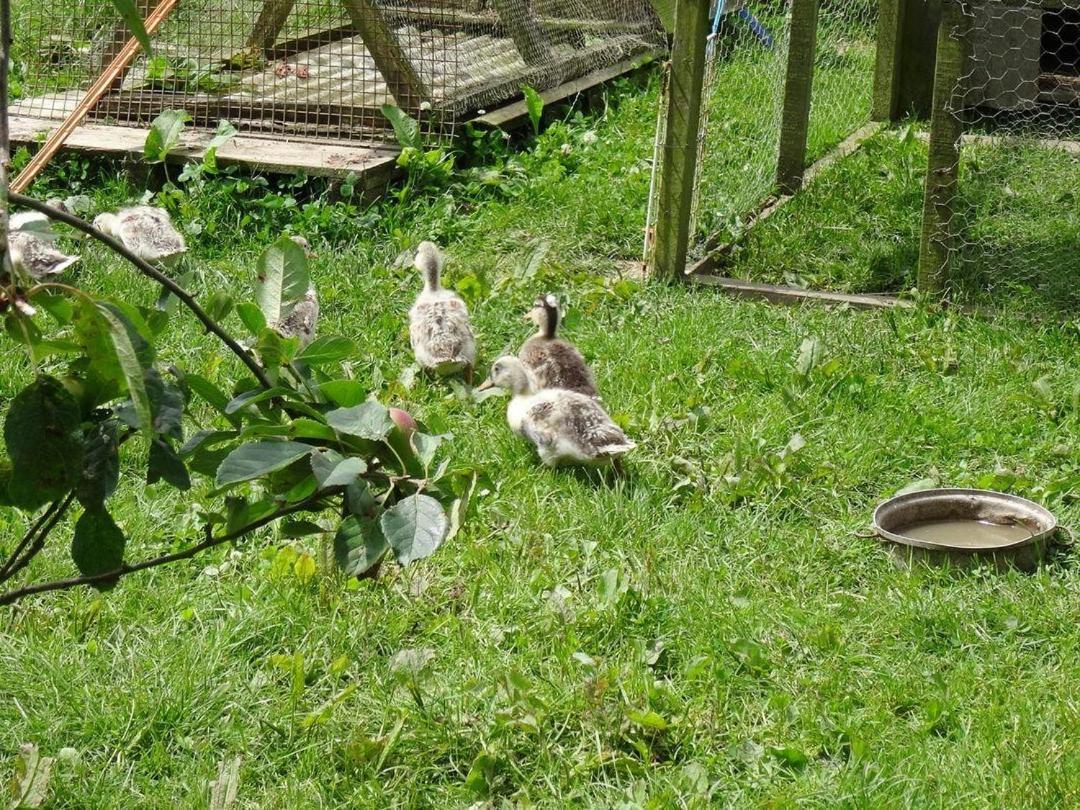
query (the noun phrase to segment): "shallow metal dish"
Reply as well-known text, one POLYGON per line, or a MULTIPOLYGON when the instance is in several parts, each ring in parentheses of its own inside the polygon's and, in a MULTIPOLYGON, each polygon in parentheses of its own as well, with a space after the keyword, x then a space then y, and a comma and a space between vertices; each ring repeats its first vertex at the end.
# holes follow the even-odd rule
POLYGON ((898 563, 909 565, 916 562, 963 567, 991 564, 999 568, 1012 567, 1032 571, 1042 561, 1058 530, 1058 523, 1053 514, 1040 505, 1021 497, 1000 492, 966 489, 931 489, 899 495, 880 504, 874 512, 873 531, 888 543, 898 563), (934 520, 965 520, 999 522, 1013 521, 1022 525, 1032 532, 1032 536, 1007 545, 997 545, 985 547, 957 546, 917 539, 903 535, 904 528, 934 520))

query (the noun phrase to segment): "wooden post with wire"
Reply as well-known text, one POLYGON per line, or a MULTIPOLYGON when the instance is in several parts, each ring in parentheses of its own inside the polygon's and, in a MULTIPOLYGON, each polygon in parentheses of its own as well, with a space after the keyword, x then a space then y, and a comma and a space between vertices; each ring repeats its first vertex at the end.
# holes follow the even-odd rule
POLYGON ((949 264, 955 248, 954 208, 958 187, 958 175, 963 124, 953 100, 962 98, 959 87, 967 56, 966 38, 962 29, 964 18, 960 0, 944 0, 938 36, 930 137, 918 271, 917 286, 923 292, 935 293, 943 290, 947 277, 949 264))
POLYGON ((671 279, 684 276, 690 238, 690 226, 697 166, 698 134, 700 126, 710 5, 709 0, 678 0, 675 11, 674 32, 668 87, 668 97, 665 137, 662 147, 655 244, 653 249, 651 267, 653 273, 671 279))
POLYGON ((807 138, 811 105, 816 47, 819 0, 792 0, 790 31, 776 180, 780 194, 792 194, 801 188, 806 167, 807 138))
MULTIPOLYGON (((138 38, 131 36, 112 61, 87 91, 84 97, 57 129, 51 134, 42 147, 11 184, 11 191, 18 193, 25 191, 33 180, 58 152, 66 140, 103 96, 108 92, 127 69, 136 56, 140 48, 138 38)), ((178 4, 179 0, 161 0, 150 16, 143 22, 147 35, 152 35, 178 4)))

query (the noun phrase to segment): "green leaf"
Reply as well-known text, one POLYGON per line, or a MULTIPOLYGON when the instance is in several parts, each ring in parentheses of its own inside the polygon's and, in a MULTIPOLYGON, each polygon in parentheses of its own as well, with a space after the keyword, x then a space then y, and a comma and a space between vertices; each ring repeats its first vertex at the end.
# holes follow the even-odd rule
POLYGON ((320 391, 328 399, 340 407, 348 408, 359 404, 367 398, 367 392, 364 386, 359 382, 354 380, 343 379, 325 382, 320 385, 320 391))
POLYGON ((145 53, 149 56, 152 50, 150 40, 137 6, 134 0, 110 0, 119 13, 130 32, 138 41, 145 53))
MULTIPOLYGON (((104 509, 85 510, 76 524, 71 547, 71 556, 80 573, 86 577, 107 573, 122 567, 126 538, 109 513, 104 509)), ((100 588, 102 584, 94 586, 100 588)))
POLYGON ((40 807, 44 805, 48 797, 48 789, 52 768, 55 762, 55 757, 41 757, 37 746, 32 743, 23 743, 14 764, 14 774, 10 784, 10 793, 4 796, 5 806, 17 810, 40 807))
POLYGON ((324 337, 315 340, 310 344, 295 358, 312 366, 316 366, 340 361, 356 353, 357 349, 356 344, 347 338, 339 337, 324 337))
POLYGON ((398 107, 391 104, 385 104, 380 108, 383 114, 391 124, 396 138, 401 147, 419 149, 422 145, 419 123, 398 107))
POLYGON ((413 434, 412 440, 417 456, 426 470, 429 467, 439 447, 446 438, 444 435, 431 435, 418 432, 413 434))
POLYGON ((214 135, 208 145, 203 157, 203 166, 210 171, 217 171, 217 152, 219 148, 227 143, 237 135, 237 129, 228 120, 220 120, 214 135))
POLYGON ((217 322, 224 320, 232 310, 234 305, 234 298, 226 292, 221 290, 216 290, 203 302, 202 307, 210 318, 217 322))
POLYGON ((662 731, 668 728, 668 723, 663 717, 656 712, 651 710, 628 710, 626 713, 627 718, 632 722, 644 728, 655 731, 662 731))
POLYGON ((335 559, 342 572, 348 576, 359 576, 366 572, 382 558, 389 547, 377 521, 351 516, 343 521, 334 538, 334 547, 335 559))
POLYGON ((367 470, 367 465, 363 459, 356 457, 345 458, 335 451, 329 450, 324 450, 313 453, 311 460, 313 471, 320 487, 324 489, 339 486, 348 486, 367 470))
POLYGON ((236 311, 241 321, 253 337, 258 337, 267 327, 267 320, 259 306, 250 302, 242 302, 236 305, 236 311))
POLYGON ((254 479, 282 469, 311 453, 315 449, 310 445, 287 441, 262 441, 242 445, 231 451, 218 468, 215 481, 217 488, 254 479))
POLYGON ((163 163, 172 151, 179 145, 181 136, 187 123, 193 119, 186 111, 177 109, 166 109, 155 118, 151 125, 144 144, 144 159, 151 164, 163 163))
POLYGON ((800 376, 806 376, 820 363, 824 356, 824 344, 816 338, 806 338, 802 343, 796 362, 796 373, 800 376))
POLYGON ((150 430, 153 423, 151 404, 145 385, 143 365, 136 347, 137 336, 133 342, 133 327, 129 329, 130 323, 115 310, 101 302, 97 302, 96 307, 100 317, 108 325, 108 333, 116 358, 133 405, 140 429, 150 430))
POLYGON ((80 426, 81 419, 78 402, 56 378, 42 376, 21 391, 11 403, 4 425, 4 436, 13 471, 9 494, 17 505, 29 509, 62 497, 77 485, 81 476, 85 449, 80 426))
POLYGON ((190 477, 183 462, 170 445, 162 439, 155 437, 152 441, 149 454, 147 477, 147 484, 153 484, 162 480, 178 490, 183 491, 190 489, 191 485, 190 477))
POLYGON ((145 374, 145 384, 152 411, 152 429, 154 433, 167 436, 180 442, 183 438, 182 421, 186 401, 182 390, 174 383, 160 374, 157 369, 150 367, 145 374))
POLYGON ((277 324, 306 293, 310 285, 306 254, 299 244, 284 235, 267 248, 259 258, 257 270, 256 298, 267 325, 277 324))
POLYGON ((279 386, 268 389, 257 388, 243 393, 233 399, 225 407, 224 414, 233 414, 243 409, 248 406, 262 402, 276 397, 280 397, 290 393, 290 389, 279 386))
POLYGON ((351 515, 364 516, 374 516, 376 509, 376 502, 367 480, 359 479, 346 487, 345 500, 346 511, 351 515))
POLYGON ((338 432, 368 440, 383 440, 394 426, 387 409, 380 402, 369 400, 353 407, 337 409, 326 414, 327 423, 338 432))
POLYGON ((118 483, 119 473, 119 447, 117 435, 117 423, 111 419, 97 424, 86 436, 85 450, 82 474, 76 490, 77 498, 86 509, 100 508, 106 499, 112 495, 118 483))
POLYGON ((491 753, 481 752, 474 760, 465 779, 465 787, 478 797, 486 797, 490 792, 492 783, 494 779, 497 760, 491 753))
POLYGON ((312 521, 302 520, 295 521, 287 521, 282 524, 281 531, 283 536, 290 538, 297 538, 314 535, 321 534, 327 530, 312 521))
POLYGON ((535 134, 538 135, 540 131, 540 125, 544 107, 544 102, 540 94, 533 88, 524 84, 521 88, 525 101, 528 114, 530 120, 535 134))
POLYGON ((297 418, 289 425, 291 437, 301 439, 313 439, 325 441, 337 441, 337 434, 329 426, 322 422, 309 418, 297 418))
POLYGON ((381 515, 380 522, 383 533, 394 552, 399 564, 406 565, 413 561, 426 558, 435 552, 443 542, 448 532, 448 520, 440 503, 430 496, 422 495, 412 495, 403 499, 381 515))
POLYGON ((789 746, 769 746, 768 753, 785 766, 797 770, 804 768, 810 762, 807 756, 802 750, 789 746))

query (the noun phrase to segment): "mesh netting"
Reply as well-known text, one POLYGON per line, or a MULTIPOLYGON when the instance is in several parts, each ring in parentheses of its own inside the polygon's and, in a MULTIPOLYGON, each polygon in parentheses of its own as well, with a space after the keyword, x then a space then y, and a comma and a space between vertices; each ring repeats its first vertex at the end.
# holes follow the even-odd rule
POLYGON ((950 102, 951 121, 935 122, 935 129, 962 133, 958 179, 946 202, 948 213, 927 228, 942 227, 947 248, 946 276, 961 286, 992 290, 1018 286, 1045 292, 1056 303, 1080 304, 1076 280, 1080 272, 1080 0, 1013 0, 1006 2, 968 2, 949 21, 960 47, 961 69, 950 102))
MULTIPOLYGON (((708 46, 698 169, 695 190, 692 255, 700 256, 708 245, 714 247, 740 232, 749 216, 775 193, 790 26, 790 0, 728 0, 713 8, 713 32, 708 46)), ((847 0, 843 2, 822 2, 818 10, 813 89, 805 161, 808 166, 869 121, 874 77, 876 5, 872 0, 847 0)))
MULTIPOLYGON (((423 122, 428 133, 447 134, 459 118, 517 97, 523 84, 541 91, 661 45, 658 23, 646 0, 452 0, 400 3, 377 0, 182 0, 153 37, 153 57, 140 55, 91 112, 92 120, 144 126, 167 107, 187 110, 197 126, 212 126, 225 117, 243 131, 274 131, 318 137, 369 140, 385 139, 386 124, 379 107, 392 102, 423 122)), ((45 118, 64 118, 121 48, 128 35, 109 0, 23 0, 15 5, 15 66, 22 96, 12 113, 45 118)), ((159 0, 137 0, 145 17, 159 0)))

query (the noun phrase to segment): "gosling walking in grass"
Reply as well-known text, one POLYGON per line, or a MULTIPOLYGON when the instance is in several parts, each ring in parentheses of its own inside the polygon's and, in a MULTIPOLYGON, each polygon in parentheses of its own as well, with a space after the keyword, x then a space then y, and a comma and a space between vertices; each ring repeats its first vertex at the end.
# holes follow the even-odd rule
POLYGON ((466 305, 457 294, 441 287, 441 276, 444 260, 437 246, 428 240, 419 245, 414 262, 415 267, 423 276, 423 288, 410 311, 410 340, 415 358, 420 367, 441 376, 463 373, 466 379, 471 382, 476 356, 475 342, 466 305))
POLYGON ((518 357, 532 375, 538 389, 555 388, 574 391, 593 398, 600 399, 593 373, 581 354, 573 344, 557 336, 560 320, 559 300, 553 295, 549 294, 538 298, 525 317, 537 325, 539 331, 522 345, 518 357))
POLYGON ((503 356, 493 364, 490 378, 480 388, 495 386, 510 391, 512 396, 507 409, 507 420, 511 429, 534 444, 543 463, 552 467, 565 465, 600 466, 618 463, 618 458, 637 447, 613 421, 596 399, 576 391, 554 388, 538 390, 525 365, 515 356, 503 356))

